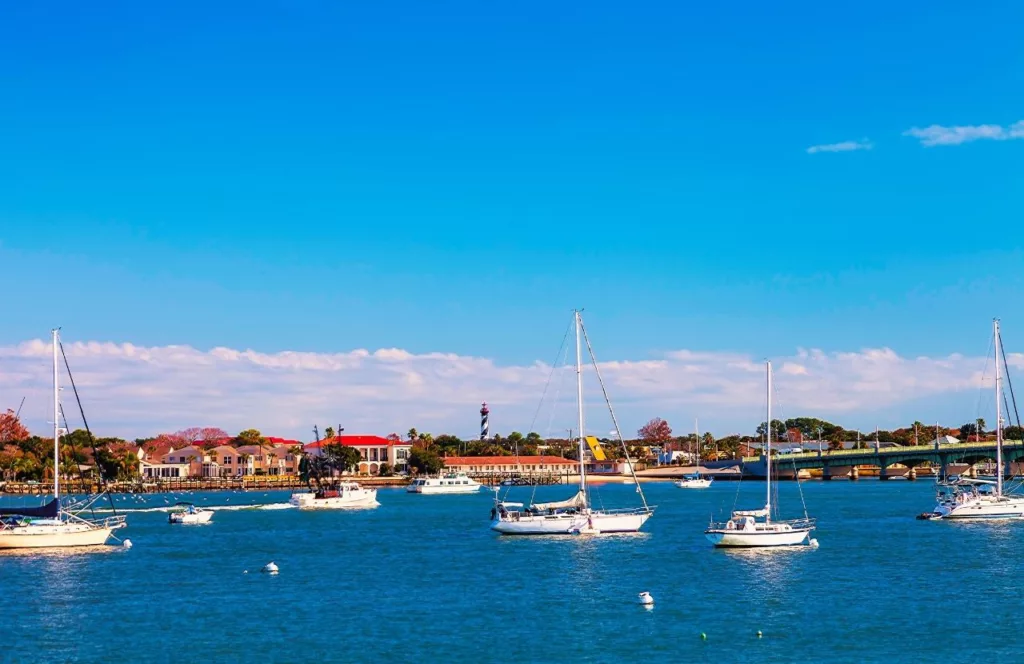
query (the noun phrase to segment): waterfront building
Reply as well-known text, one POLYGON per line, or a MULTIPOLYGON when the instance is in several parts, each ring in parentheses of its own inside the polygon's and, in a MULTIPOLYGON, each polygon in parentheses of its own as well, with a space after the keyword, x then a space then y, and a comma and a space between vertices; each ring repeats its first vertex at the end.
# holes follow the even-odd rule
POLYGON ((452 470, 464 472, 470 475, 519 473, 524 475, 543 474, 564 474, 567 470, 576 468, 578 464, 576 461, 556 456, 454 456, 444 457, 445 467, 452 470))
POLYGON ((358 466, 358 473, 366 475, 377 475, 382 464, 387 463, 397 472, 405 472, 408 467, 408 458, 412 448, 412 442, 392 439, 374 435, 343 434, 304 445, 303 449, 304 453, 314 456, 320 456, 324 447, 335 444, 353 448, 359 452, 361 460, 358 466))

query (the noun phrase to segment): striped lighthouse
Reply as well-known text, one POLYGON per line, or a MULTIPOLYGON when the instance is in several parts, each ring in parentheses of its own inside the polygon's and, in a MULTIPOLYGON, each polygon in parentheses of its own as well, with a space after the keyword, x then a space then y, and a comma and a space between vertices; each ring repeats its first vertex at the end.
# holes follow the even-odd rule
POLYGON ((487 440, 489 428, 488 422, 489 410, 485 401, 480 411, 481 420, 480 429, 480 440, 482 441, 487 440))

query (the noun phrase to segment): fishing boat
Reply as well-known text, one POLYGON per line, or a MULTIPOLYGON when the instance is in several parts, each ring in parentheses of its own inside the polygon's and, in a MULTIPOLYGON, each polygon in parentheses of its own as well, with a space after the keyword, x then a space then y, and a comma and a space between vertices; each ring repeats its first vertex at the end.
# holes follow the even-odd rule
POLYGON ((336 482, 333 486, 322 486, 313 491, 297 492, 292 494, 289 501, 290 504, 300 509, 335 509, 377 507, 379 503, 376 499, 376 488, 365 488, 354 482, 336 482))
POLYGON ((443 473, 436 477, 418 477, 406 488, 407 492, 429 495, 450 494, 463 494, 476 493, 485 486, 471 478, 464 472, 443 473))
POLYGON ((696 459, 696 472, 686 475, 674 482, 675 487, 689 489, 701 489, 710 487, 713 481, 712 478, 702 476, 700 472, 700 438, 699 427, 695 418, 695 432, 697 443, 697 450, 695 456, 691 448, 691 455, 696 459))
POLYGON ((717 547, 726 548, 758 548, 788 546, 816 543, 809 537, 815 526, 814 520, 808 517, 804 509, 804 518, 792 520, 773 519, 773 509, 778 510, 772 499, 772 478, 771 445, 772 437, 771 428, 772 371, 770 362, 766 362, 767 407, 765 457, 766 461, 766 501, 763 507, 752 510, 734 510, 729 521, 718 523, 712 522, 705 531, 706 538, 717 547))
POLYGON ((60 548, 105 545, 114 530, 125 525, 125 516, 115 515, 101 519, 87 518, 82 515, 100 496, 95 496, 91 500, 73 507, 62 504, 60 490, 60 436, 68 431, 60 426, 61 413, 59 399, 60 388, 58 358, 59 330, 55 328, 52 332, 53 363, 54 483, 52 500, 40 507, 0 508, 0 549, 43 548, 60 548))
POLYGON ((176 504, 176 509, 169 514, 168 519, 169 523, 174 524, 204 524, 210 522, 213 515, 213 511, 199 507, 187 502, 180 502, 176 504))
MULTIPOLYGON (((576 494, 564 500, 531 504, 525 507, 522 503, 503 501, 495 492, 495 504, 491 511, 491 528, 504 535, 568 535, 638 532, 656 510, 647 504, 640 483, 636 487, 636 492, 640 497, 643 506, 637 508, 617 509, 594 509, 590 500, 585 461, 585 446, 598 447, 596 439, 587 440, 584 418, 582 376, 582 339, 587 337, 580 312, 575 310, 573 322, 575 331, 578 433, 578 462, 579 484, 576 494)), ((636 483, 636 475, 628 454, 597 363, 588 339, 585 340, 620 442, 625 452, 632 481, 636 483)))
POLYGON ((936 505, 931 513, 926 513, 921 517, 932 520, 976 520, 1024 518, 1024 495, 1007 491, 1004 486, 1003 439, 1003 425, 1002 409, 1003 403, 1001 366, 1008 372, 1003 351, 999 320, 993 319, 993 328, 995 371, 996 435, 996 471, 994 479, 971 478, 961 476, 939 484, 936 505))

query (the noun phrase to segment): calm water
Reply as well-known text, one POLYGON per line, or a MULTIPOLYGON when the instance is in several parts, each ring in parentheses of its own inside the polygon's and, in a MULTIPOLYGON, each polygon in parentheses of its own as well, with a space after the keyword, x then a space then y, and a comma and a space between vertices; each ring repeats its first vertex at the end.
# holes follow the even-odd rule
MULTIPOLYGON (((341 662, 527 662, 705 661, 709 662, 874 661, 973 660, 1018 657, 1011 635, 1019 630, 1018 604, 1024 522, 966 525, 914 521, 914 515, 933 506, 931 482, 804 483, 809 509, 819 520, 820 549, 741 553, 712 550, 701 533, 711 513, 733 508, 738 490, 742 505, 759 504, 763 483, 720 483, 705 491, 678 490, 669 484, 645 485, 649 499, 660 508, 642 536, 501 539, 487 529, 490 496, 422 496, 382 489, 376 510, 315 513, 273 508, 288 498, 286 493, 209 493, 186 497, 205 505, 271 504, 269 509, 220 509, 209 526, 170 526, 162 511, 136 511, 119 535, 132 539, 132 550, 42 556, 0 555, 0 614, 6 617, 0 662, 336 661, 341 662), (650 611, 634 603, 640 590, 650 590, 658 604, 650 611), (276 578, 257 572, 272 559, 282 570, 276 578)), ((613 485, 597 490, 607 507, 636 499, 633 486, 613 485)), ((794 483, 780 487, 783 508, 800 508, 794 483)), ((545 486, 537 494, 554 497, 570 490, 545 486)), ((136 497, 120 497, 119 504, 144 507, 136 497)), ((530 496, 530 488, 515 488, 511 499, 530 496)), ((164 497, 148 496, 148 505, 164 505, 164 497)))

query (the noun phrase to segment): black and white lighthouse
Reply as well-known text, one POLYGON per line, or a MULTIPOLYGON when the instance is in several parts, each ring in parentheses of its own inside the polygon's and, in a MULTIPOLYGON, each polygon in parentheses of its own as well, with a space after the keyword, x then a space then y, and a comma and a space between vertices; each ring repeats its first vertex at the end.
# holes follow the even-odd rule
POLYGON ((481 420, 480 429, 480 440, 482 441, 487 440, 489 428, 488 422, 489 410, 485 401, 480 411, 481 420))

